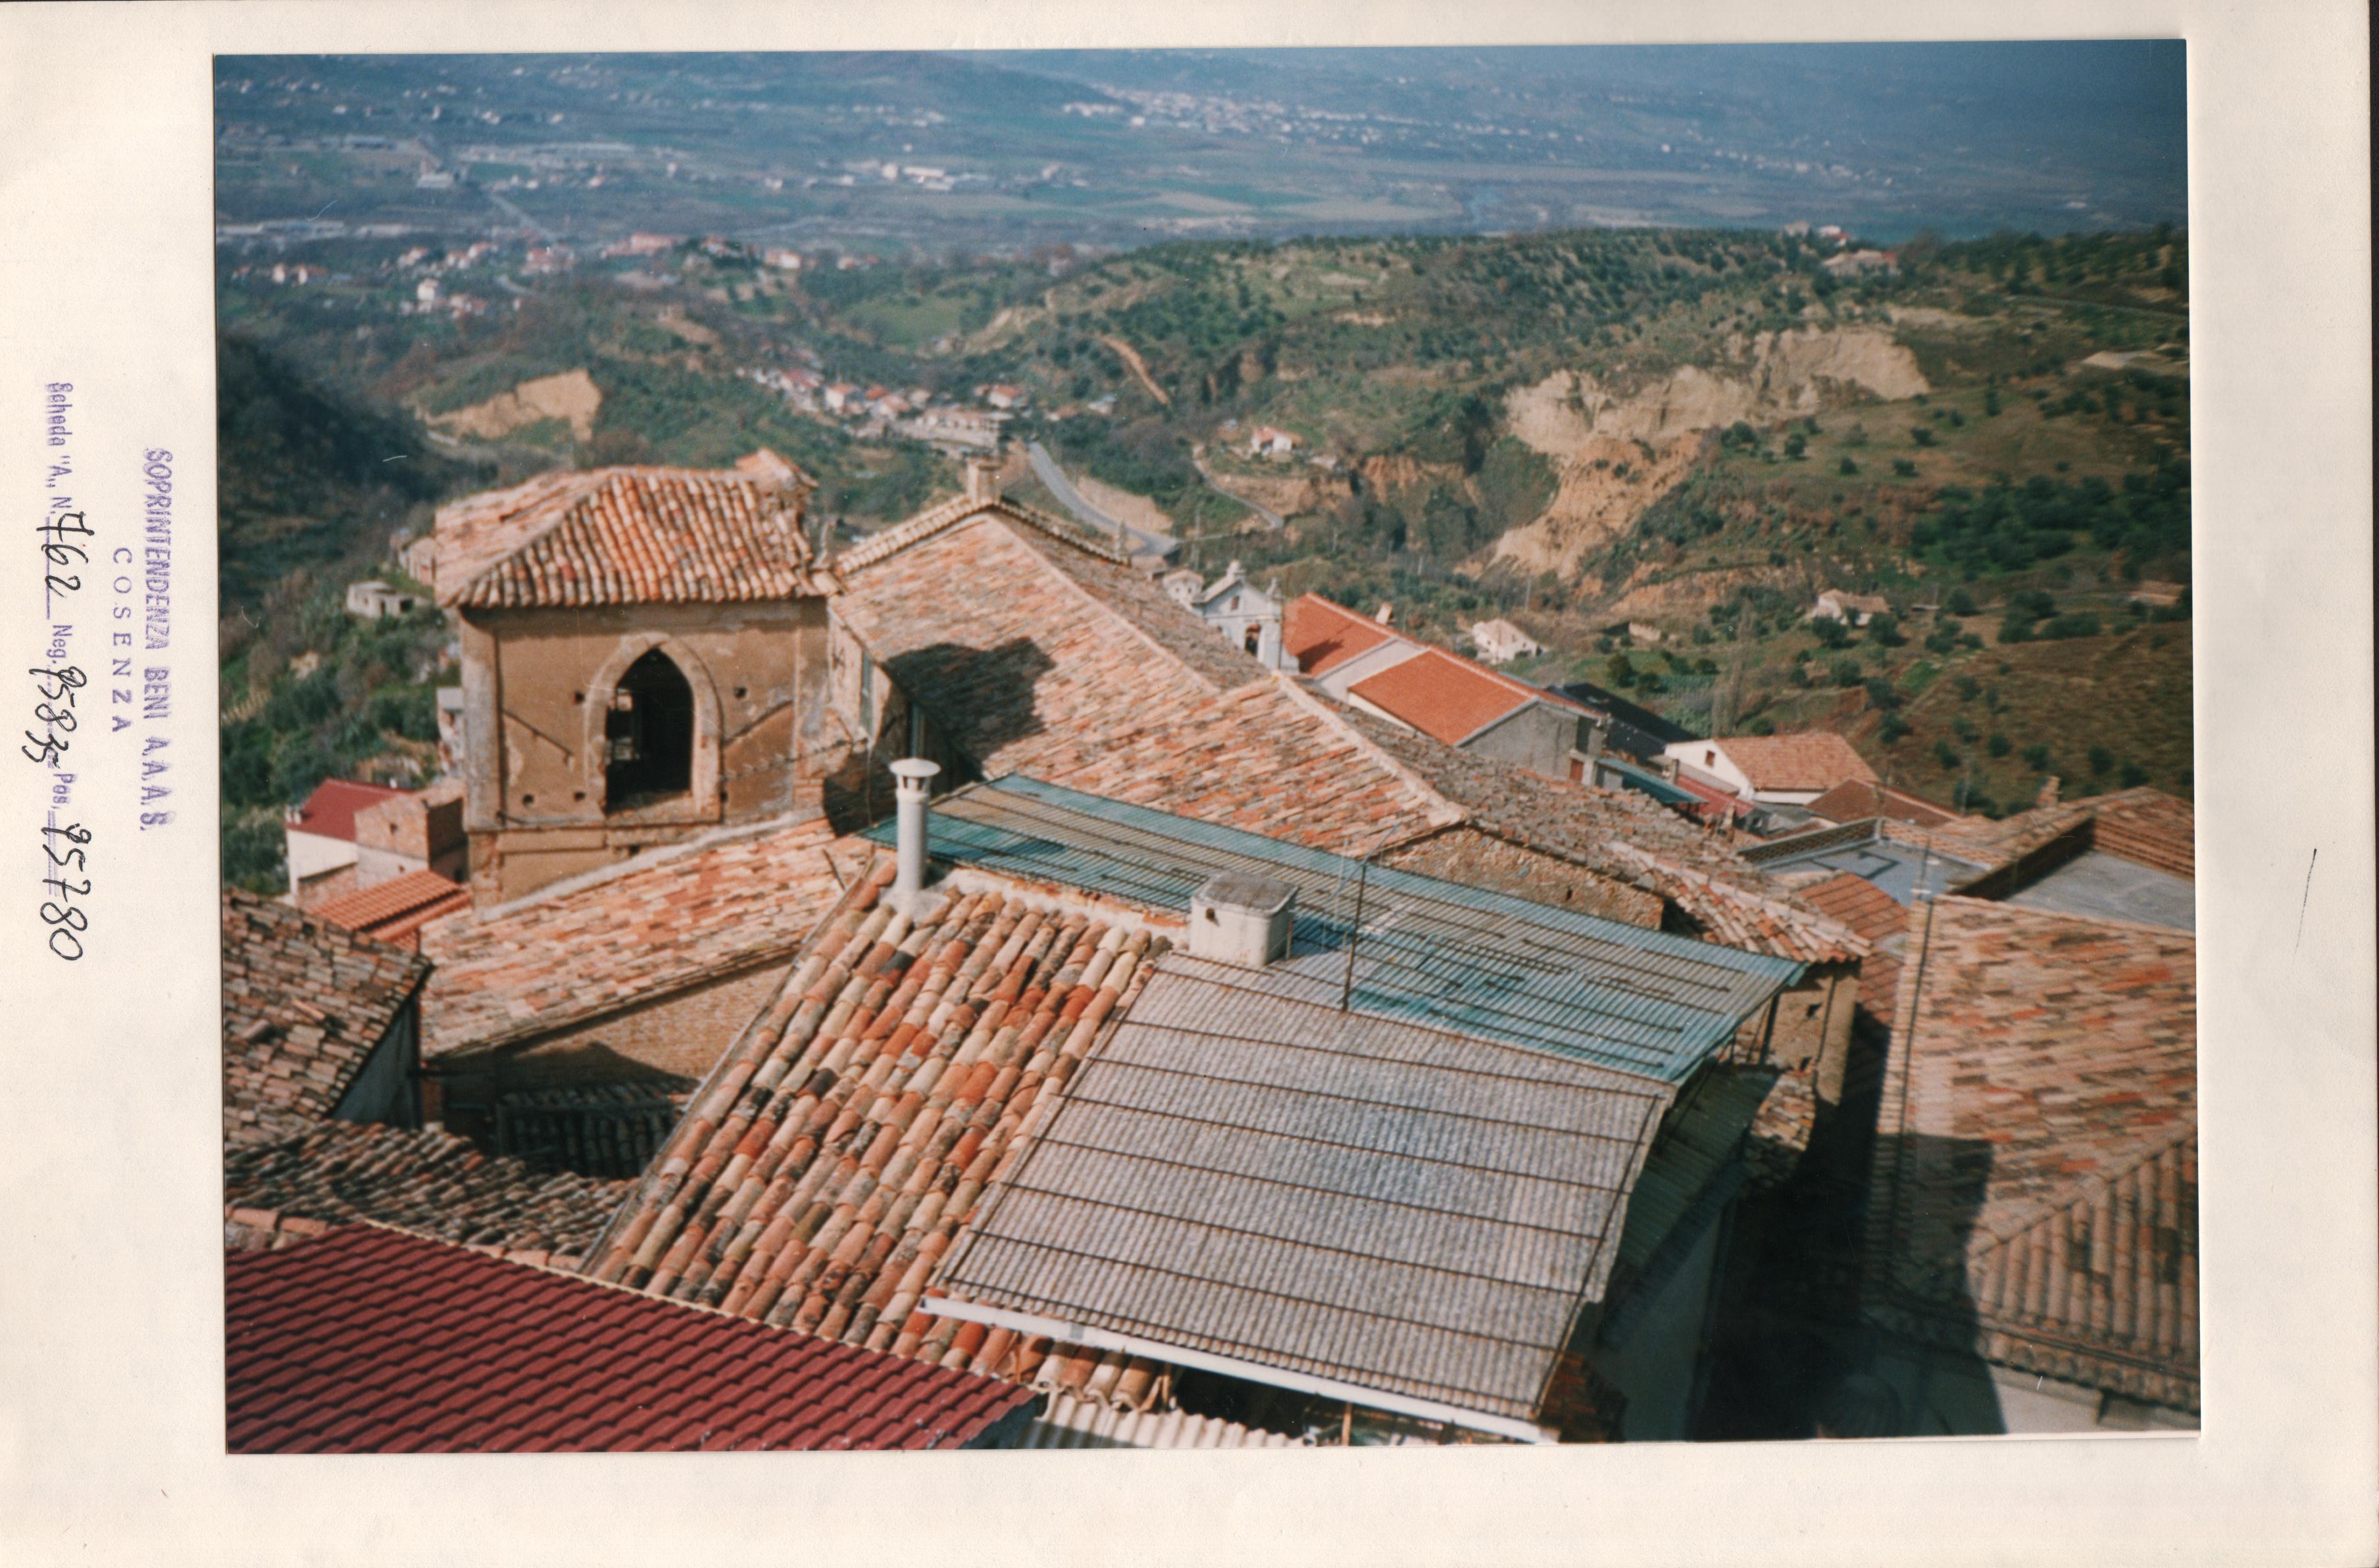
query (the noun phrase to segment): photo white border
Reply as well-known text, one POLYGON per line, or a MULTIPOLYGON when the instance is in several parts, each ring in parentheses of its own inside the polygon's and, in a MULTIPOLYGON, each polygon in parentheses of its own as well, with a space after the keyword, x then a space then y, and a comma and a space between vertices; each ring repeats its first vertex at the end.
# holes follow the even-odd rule
MULTIPOLYGON (((40 385, 76 381, 78 447, 93 513, 137 516, 133 450, 170 446, 179 476, 174 826, 135 834, 130 775, 86 780, 100 922, 84 964, 52 962, 21 893, 0 908, 8 1088, 0 1104, 9 1265, 0 1293, 0 1553, 15 1562, 1318 1562, 2372 1563, 2379 1552, 2379 1204, 2374 1204, 2370 164, 2367 16, 2350 3, 1903 4, 1433 5, 879 4, 825 16, 773 6, 455 3, 13 6, 0 16, 0 496, 20 524, 38 514, 40 385), (223 1449, 213 749, 211 56, 216 54, 1969 39, 2184 36, 2190 82, 2204 1420, 2198 1437, 1204 1453, 229 1459, 223 1449)), ((33 768, 0 772, 0 886, 35 885, 33 768)), ((0 565, 0 630, 29 653, 42 615, 29 541, 0 565)))

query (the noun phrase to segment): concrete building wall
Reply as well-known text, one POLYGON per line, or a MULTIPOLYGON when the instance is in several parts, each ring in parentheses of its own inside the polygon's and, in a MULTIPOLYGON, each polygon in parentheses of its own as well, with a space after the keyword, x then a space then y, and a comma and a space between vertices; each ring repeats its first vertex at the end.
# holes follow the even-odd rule
POLYGON ((1662 918, 1663 901, 1656 895, 1555 857, 1467 826, 1458 826, 1385 852, 1379 863, 1472 886, 1494 889, 1555 907, 1568 909, 1647 928, 1659 928, 1662 918))
POLYGON ((1725 1226, 1723 1217, 1705 1226, 1690 1251, 1643 1309, 1621 1345, 1600 1345, 1592 1358, 1596 1369, 1626 1396, 1621 1429, 1623 1441, 1671 1441, 1689 1439, 1695 1394, 1709 1315, 1710 1296, 1725 1226))
POLYGON ((418 1080, 418 998, 405 1002, 333 1110, 336 1119, 411 1128, 419 1126, 418 1080))
POLYGON ((1754 798, 1754 791, 1748 777, 1718 747, 1709 741, 1697 740, 1673 742, 1663 748, 1662 755, 1674 758, 1685 767, 1692 769, 1745 799, 1754 798))
POLYGON ((1569 778, 1571 754, 1582 746, 1581 716, 1546 703, 1533 702, 1463 742, 1463 750, 1505 761, 1552 778, 1569 778))
POLYGON ((786 972, 786 960, 773 960, 672 992, 629 1009, 558 1030, 551 1034, 500 1050, 432 1062, 444 1121, 455 1131, 474 1138, 492 1135, 494 1099, 517 1091, 600 1083, 660 1075, 697 1081, 709 1071, 746 1023, 764 1007, 786 972))
POLYGON ((285 831, 285 861, 293 896, 302 897, 307 885, 329 873, 356 864, 358 848, 351 841, 292 829, 285 831))
POLYGON ((804 598, 755 603, 463 612, 465 805, 474 880, 494 898, 513 899, 558 878, 608 864, 649 845, 675 842, 722 824, 760 820, 815 806, 817 772, 829 742, 826 601, 804 598), (612 688, 638 657, 657 646, 677 665, 694 694, 694 737, 691 788, 682 795, 629 810, 607 809, 605 719, 612 688))

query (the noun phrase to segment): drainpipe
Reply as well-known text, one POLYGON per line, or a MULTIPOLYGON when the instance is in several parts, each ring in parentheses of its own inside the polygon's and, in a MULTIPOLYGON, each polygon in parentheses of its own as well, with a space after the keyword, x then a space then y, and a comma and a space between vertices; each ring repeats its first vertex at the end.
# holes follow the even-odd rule
POLYGON ((913 757, 894 762, 889 766, 896 778, 897 821, 897 876, 894 894, 896 907, 905 911, 912 910, 924 887, 927 850, 927 803, 930 780, 941 771, 938 763, 913 757))

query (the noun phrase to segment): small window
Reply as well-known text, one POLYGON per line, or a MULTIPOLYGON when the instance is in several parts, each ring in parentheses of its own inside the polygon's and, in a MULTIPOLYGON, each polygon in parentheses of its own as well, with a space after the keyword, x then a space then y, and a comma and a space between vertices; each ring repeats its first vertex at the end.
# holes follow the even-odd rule
POLYGON ((1259 654, 1261 646, 1261 627, 1251 623, 1246 630, 1243 640, 1245 651, 1251 655, 1259 654))

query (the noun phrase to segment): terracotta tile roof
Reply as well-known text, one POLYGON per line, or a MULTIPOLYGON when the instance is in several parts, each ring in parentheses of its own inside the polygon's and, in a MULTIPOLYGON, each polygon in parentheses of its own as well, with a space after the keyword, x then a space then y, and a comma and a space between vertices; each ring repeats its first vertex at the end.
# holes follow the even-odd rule
POLYGON ((1456 746, 1482 729, 1527 706, 1531 698, 1495 677, 1443 650, 1429 647, 1347 688, 1350 694, 1371 704, 1440 741, 1456 746))
POLYGON ((356 838, 355 819, 356 813, 406 793, 400 790, 347 779, 326 779, 317 785, 299 810, 296 826, 298 831, 353 843, 356 838))
POLYGON ((234 1453, 482 1452, 779 1449, 917 1449, 963 1446, 1031 1399, 1026 1390, 749 1324, 377 1226, 348 1226, 307 1245, 225 1259, 226 1446, 234 1453))
POLYGON ((1797 895, 1781 890, 1766 894, 1736 881, 1665 862, 1651 852, 1623 842, 1612 842, 1604 851, 1619 862, 1635 862, 1642 867, 1650 886, 1690 921, 1700 936, 1721 945, 1814 962, 1851 962, 1865 959, 1870 943, 1851 926, 1805 904, 1797 895))
POLYGON ((1860 956, 1866 944, 1738 857, 1723 838, 1694 825, 1639 793, 1555 781, 1503 761, 1468 753, 1350 708, 1339 708, 1349 724, 1462 809, 1472 826, 1660 895, 1697 923, 1713 941, 1805 961, 1835 961, 1860 956))
POLYGON ((1877 783, 1877 775, 1845 739, 1830 730, 1815 730, 1767 736, 1742 735, 1715 738, 1706 743, 1718 748, 1747 776, 1756 790, 1826 790, 1847 781, 1877 783))
MULTIPOLYGON (((1638 794, 1571 786, 1467 753, 1266 674, 1156 589, 1097 554, 1063 543, 1063 533, 975 507, 937 509, 889 532, 913 535, 865 561, 845 555, 850 587, 836 611, 897 681, 987 778, 1018 773, 1124 803, 1144 805, 1335 852, 1362 855, 1466 821, 1641 885, 1697 891, 1701 885, 1664 878, 1667 867, 1706 871, 1790 909, 1791 895, 1769 887, 1718 839, 1638 794), (1663 866, 1617 861, 1601 850, 1613 838, 1656 851, 1663 866), (1178 627, 1202 661, 1177 656, 1149 627, 1178 627)), ((1806 911, 1769 921, 1781 957, 1812 957, 1787 931, 1818 929, 1806 911)))
POLYGON ((2197 1407, 2194 940, 2186 934, 1952 897, 1936 899, 1915 951, 1904 956, 1869 1209, 1868 1314, 1886 1326, 2035 1372, 2190 1410, 2197 1407))
POLYGON ((1858 933, 1871 944, 1881 944, 1905 933, 1909 911, 1872 882, 1846 871, 1796 889, 1802 901, 1858 933))
POLYGON ((1071 914, 1031 909, 996 891, 959 895, 919 925, 875 903, 873 881, 808 948, 762 1022, 706 1081, 678 1131, 620 1215, 589 1272, 598 1279, 857 1345, 998 1374, 1020 1349, 1046 1354, 916 1310, 929 1273, 973 1216, 985 1186, 1022 1151, 1036 1109, 1057 1094, 1146 976, 1152 937, 1071 914))
POLYGON ((1308 593, 1290 602, 1283 611, 1283 649, 1298 659, 1300 671, 1307 676, 1321 675, 1390 640, 1405 640, 1386 626, 1346 609, 1315 594, 1308 593))
POLYGON ((408 873, 319 904, 311 912, 320 919, 388 943, 402 943, 428 922, 471 907, 470 891, 439 874, 425 869, 408 873))
POLYGON ((424 1055, 429 1056, 520 1040, 713 978, 789 958, 841 894, 845 881, 863 874, 873 850, 863 840, 837 840, 823 819, 785 826, 735 830, 674 849, 653 851, 588 876, 563 882, 524 899, 438 920, 421 928, 422 952, 437 963, 423 1000, 424 1055))
POLYGON ((434 537, 438 598, 442 606, 477 608, 734 602, 829 593, 834 578, 815 563, 803 526, 802 491, 753 473, 623 466, 542 478, 443 510, 434 537))
MULTIPOLYGON (((1038 525, 979 507, 865 562, 846 555, 849 586, 835 612, 948 740, 988 778, 1019 771, 1079 789, 1324 848, 1366 850, 1456 819, 1460 813, 1290 682, 1269 675, 1150 585, 1126 583, 1095 550, 1080 550, 1038 525)), ((892 532, 934 520, 930 513, 892 532)))
POLYGON ((243 1134, 296 1117, 328 1117, 429 971, 424 959, 279 903, 235 887, 221 894, 223 986, 224 1127, 227 1134, 243 1134))
POLYGON ((1983 819, 1967 817, 1916 796, 1870 780, 1848 779, 1830 788, 1805 807, 1814 815, 1834 823, 1845 823, 1884 817, 1925 826, 1963 823, 1977 824, 1983 819))
POLYGON ((404 1129, 371 1124, 324 1122, 279 1138, 226 1145, 223 1179, 228 1230, 285 1240, 292 1217, 324 1224, 375 1220, 458 1243, 574 1255, 592 1243, 629 1187, 626 1181, 534 1171, 518 1159, 487 1156, 468 1140, 437 1128, 404 1129))

